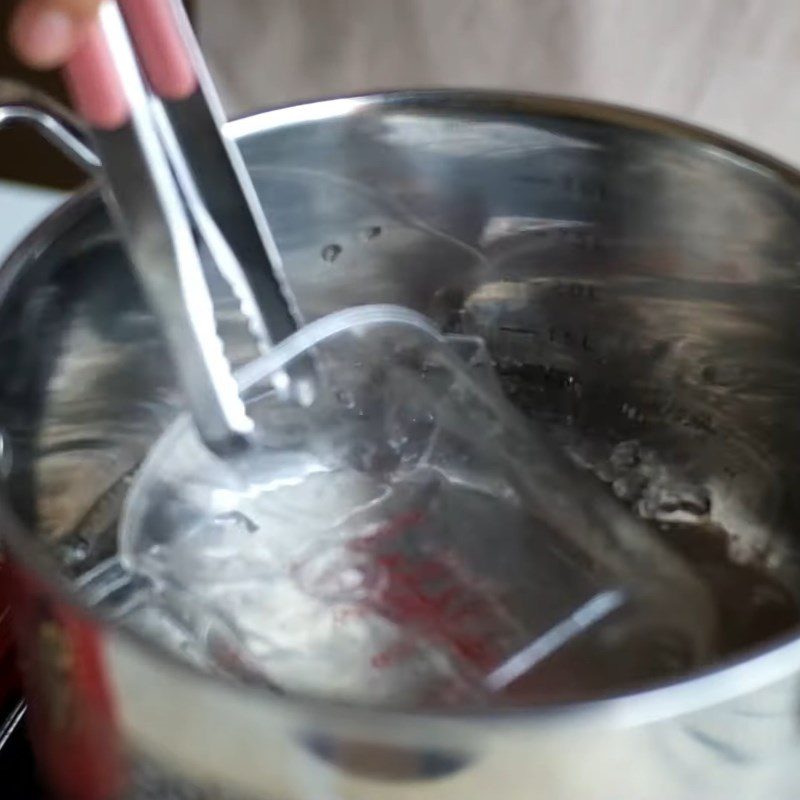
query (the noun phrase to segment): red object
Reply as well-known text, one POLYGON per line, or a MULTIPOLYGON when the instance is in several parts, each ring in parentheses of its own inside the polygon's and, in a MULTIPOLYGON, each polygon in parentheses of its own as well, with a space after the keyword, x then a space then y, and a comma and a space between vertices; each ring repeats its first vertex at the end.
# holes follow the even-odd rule
POLYGON ((130 117, 130 109, 126 98, 126 94, 100 23, 93 24, 83 43, 67 65, 64 71, 65 80, 76 109, 86 120, 89 124, 103 130, 115 130, 127 123, 130 117))
MULTIPOLYGON (((503 615, 496 609, 496 602, 464 565, 451 553, 445 551, 429 557, 408 557, 402 550, 402 537, 424 520, 424 512, 412 510, 398 516, 369 536, 354 544, 354 549, 371 551, 375 562, 384 568, 387 580, 373 604, 383 615, 446 647, 463 661, 486 673, 501 659, 487 633, 500 629, 499 621, 503 615)), ((398 643, 373 656, 372 665, 377 669, 386 669, 414 654, 416 647, 411 641, 398 643)))
POLYGON ((65 800, 110 800, 117 797, 126 779, 126 763, 118 736, 113 701, 100 639, 94 623, 66 604, 34 576, 14 563, 7 565, 5 583, 11 597, 13 626, 28 708, 27 722, 38 761, 56 796, 65 800))
MULTIPOLYGON (((141 66, 154 93, 165 100, 178 100, 187 98, 197 90, 198 82, 190 50, 183 38, 179 20, 171 3, 164 0, 119 0, 141 66)), ((101 20, 92 25, 83 43, 64 69, 65 79, 76 109, 91 125, 101 130, 116 130, 130 121, 130 108, 123 83, 101 20)))
POLYGON ((0 712, 9 707, 11 700, 20 692, 20 685, 13 647, 13 636, 8 602, 7 569, 4 565, 3 557, 0 553, 0 712))

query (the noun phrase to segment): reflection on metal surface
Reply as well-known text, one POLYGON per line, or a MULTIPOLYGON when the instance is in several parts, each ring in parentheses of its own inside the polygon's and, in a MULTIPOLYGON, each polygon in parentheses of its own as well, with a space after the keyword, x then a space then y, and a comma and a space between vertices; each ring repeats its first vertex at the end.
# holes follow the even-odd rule
MULTIPOLYGON (((359 302, 396 302, 429 314, 450 331, 483 335, 508 393, 518 406, 548 422, 566 447, 626 502, 642 507, 679 547, 700 548, 699 561, 720 580, 720 603, 744 662, 683 684, 569 713, 532 714, 524 719, 420 719, 378 715, 354 718, 340 709, 292 710, 312 731, 328 720, 351 727, 354 740, 390 744, 395 733, 435 752, 455 752, 467 740, 476 758, 455 776, 414 786, 427 800, 482 798, 500 786, 508 800, 527 797, 533 785, 552 800, 646 796, 663 800, 742 797, 794 800, 800 775, 797 720, 799 642, 754 647, 752 632, 772 635, 783 592, 797 596, 800 531, 800 334, 800 178, 789 169, 714 136, 630 112, 549 99, 439 92, 335 101, 259 115, 230 125, 251 168, 302 312, 307 319, 359 302), (481 123, 512 125, 518 147, 500 148, 481 123), (700 739, 726 742, 744 757, 736 762, 700 739), (725 550, 739 558, 738 571, 720 573, 725 550), (331 242, 342 248, 332 264, 320 256, 331 242), (542 141, 589 143, 579 147, 537 147, 542 141)), ((104 495, 131 472, 180 404, 164 345, 95 197, 87 197, 41 228, 0 274, 0 409, 16 455, 7 492, 14 511, 42 540, 64 542, 104 495)), ((270 695, 239 695, 171 666, 154 651, 129 644, 138 671, 120 672, 119 702, 150 686, 156 704, 131 703, 127 720, 144 747, 182 748, 183 765, 203 765, 225 785, 246 785, 259 796, 304 797, 301 772, 311 768, 292 749, 298 721, 270 695), (243 729, 264 735, 263 754, 292 753, 271 762, 268 779, 255 758, 243 765, 226 741, 243 729), (192 712, 191 740, 175 742, 192 712)), ((400 797, 404 784, 345 776, 329 763, 327 786, 343 798, 400 797)), ((76 557, 90 562, 104 554, 114 525, 90 524, 76 557)))
POLYGON ((98 172, 100 163, 89 140, 88 133, 80 122, 69 111, 47 96, 16 82, 8 80, 0 80, 0 127, 12 124, 26 124, 35 128, 49 141, 76 164, 91 173, 98 172))
POLYGON ((544 129, 530 130, 513 121, 504 122, 477 119, 470 125, 455 130, 449 118, 421 118, 416 114, 398 113, 387 115, 384 123, 386 127, 385 140, 391 144, 396 142, 403 146, 439 154, 447 158, 468 158, 473 157, 492 160, 502 160, 511 157, 521 157, 537 152, 576 149, 599 149, 601 145, 591 140, 555 133, 544 129), (487 149, 486 143, 492 141, 492 149, 487 149))
POLYGON ((17 729, 21 724, 24 718, 26 709, 24 702, 19 702, 9 716, 5 719, 0 727, 0 752, 7 745, 17 729))

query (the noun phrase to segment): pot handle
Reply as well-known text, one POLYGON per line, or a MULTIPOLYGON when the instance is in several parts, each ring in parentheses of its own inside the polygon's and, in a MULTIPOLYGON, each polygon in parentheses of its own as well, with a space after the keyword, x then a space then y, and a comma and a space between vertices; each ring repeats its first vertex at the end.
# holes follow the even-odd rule
POLYGON ((17 81, 0 79, 0 128, 18 123, 27 124, 38 130, 40 134, 81 168, 93 175, 100 170, 100 160, 93 148, 89 131, 72 112, 45 94, 17 81))

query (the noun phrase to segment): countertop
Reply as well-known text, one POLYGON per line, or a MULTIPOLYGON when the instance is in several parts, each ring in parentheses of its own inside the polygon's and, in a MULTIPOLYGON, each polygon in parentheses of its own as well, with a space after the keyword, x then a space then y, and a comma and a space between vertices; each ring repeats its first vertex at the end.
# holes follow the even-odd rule
POLYGON ((0 264, 19 242, 42 218, 63 201, 66 195, 60 192, 0 180, 0 264))

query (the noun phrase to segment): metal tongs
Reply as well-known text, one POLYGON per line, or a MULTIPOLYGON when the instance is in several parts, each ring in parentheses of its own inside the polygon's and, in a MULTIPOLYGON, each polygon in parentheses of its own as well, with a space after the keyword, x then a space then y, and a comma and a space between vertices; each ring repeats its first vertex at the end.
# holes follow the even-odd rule
MULTIPOLYGON (((239 151, 222 133, 223 110, 181 4, 172 0, 105 0, 93 30, 66 69, 66 80, 77 108, 93 128, 106 179, 105 190, 130 257, 148 299, 162 326, 200 435, 213 451, 226 455, 250 443, 256 431, 239 391, 230 357, 218 325, 220 292, 211 290, 213 275, 244 317, 254 357, 298 330, 298 317, 283 278, 280 258, 239 151)), ((308 368, 301 374, 279 376, 277 388, 307 402, 312 385, 308 368)))

